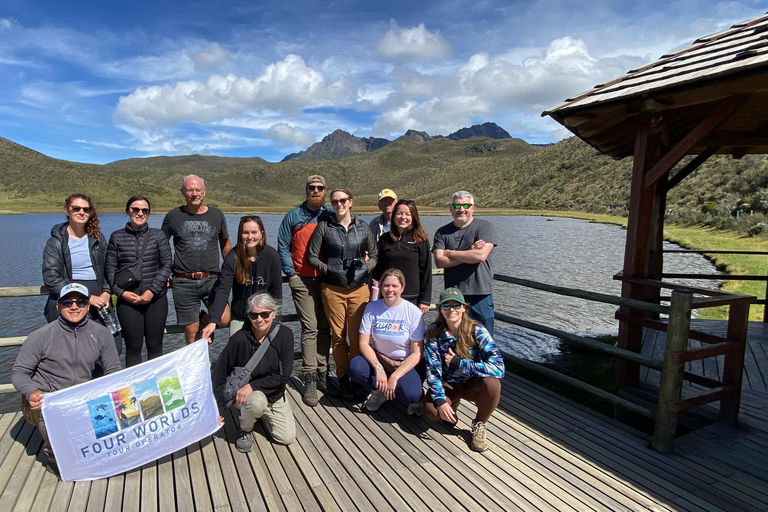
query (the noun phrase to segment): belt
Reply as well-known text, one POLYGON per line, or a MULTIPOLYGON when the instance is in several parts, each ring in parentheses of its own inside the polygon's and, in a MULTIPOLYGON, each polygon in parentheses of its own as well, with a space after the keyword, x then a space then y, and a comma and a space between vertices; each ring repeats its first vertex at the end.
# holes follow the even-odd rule
POLYGON ((208 272, 195 272, 191 273, 174 273, 175 277, 186 278, 198 280, 212 275, 214 275, 208 272))

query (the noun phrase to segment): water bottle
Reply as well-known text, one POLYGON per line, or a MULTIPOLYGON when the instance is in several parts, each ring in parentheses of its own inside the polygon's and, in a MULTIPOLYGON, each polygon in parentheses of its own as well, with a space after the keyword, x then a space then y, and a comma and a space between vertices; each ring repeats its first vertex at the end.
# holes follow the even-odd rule
POLYGON ((378 300, 379 296, 380 289, 380 285, 378 280, 372 279, 371 293, 370 301, 374 301, 378 300))
POLYGON ((115 310, 112 308, 107 307, 103 308, 99 308, 99 315, 102 320, 104 324, 110 331, 113 336, 119 333, 121 329, 121 326, 115 310))

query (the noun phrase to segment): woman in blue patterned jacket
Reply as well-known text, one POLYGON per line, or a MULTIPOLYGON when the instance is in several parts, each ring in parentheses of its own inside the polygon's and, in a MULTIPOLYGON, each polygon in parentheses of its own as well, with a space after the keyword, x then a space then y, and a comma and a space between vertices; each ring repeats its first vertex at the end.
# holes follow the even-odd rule
POLYGON ((485 327, 470 317, 462 292, 455 288, 448 288, 441 293, 439 300, 439 313, 435 323, 427 331, 425 346, 425 355, 429 392, 425 398, 425 412, 431 420, 441 419, 450 424, 455 424, 458 420, 456 412, 462 398, 475 403, 478 411, 471 425, 472 439, 471 450, 482 452, 488 449, 486 434, 488 420, 499 403, 501 388, 500 379, 504 377, 505 369, 501 353, 485 327))

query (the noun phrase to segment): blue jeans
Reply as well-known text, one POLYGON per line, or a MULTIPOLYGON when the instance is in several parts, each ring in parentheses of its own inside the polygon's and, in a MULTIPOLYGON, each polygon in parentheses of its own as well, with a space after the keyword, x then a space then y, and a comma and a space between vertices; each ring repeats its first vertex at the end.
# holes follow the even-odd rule
MULTIPOLYGON (((395 394, 396 398, 401 402, 405 404, 417 403, 421 401, 423 396, 422 383, 425 375, 424 360, 422 359, 417 366, 412 369, 401 376, 397 383, 395 394)), ((351 380, 360 384, 371 390, 376 389, 376 375, 368 361, 362 355, 358 355, 351 360, 347 372, 351 380)))
POLYGON ((493 336, 494 324, 494 306, 492 294, 487 295, 464 295, 465 300, 470 304, 470 315, 485 326, 491 336, 493 336))

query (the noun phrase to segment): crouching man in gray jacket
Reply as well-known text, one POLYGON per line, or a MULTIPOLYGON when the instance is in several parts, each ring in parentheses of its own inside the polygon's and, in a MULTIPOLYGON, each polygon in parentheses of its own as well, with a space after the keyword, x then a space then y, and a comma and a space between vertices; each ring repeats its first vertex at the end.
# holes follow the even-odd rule
POLYGON ((105 375, 118 371, 121 367, 112 334, 107 328, 88 318, 89 302, 89 293, 86 287, 78 283, 70 283, 61 289, 56 307, 59 313, 58 321, 54 321, 32 332, 23 343, 11 371, 11 382, 22 395, 22 412, 25 420, 38 428, 44 441, 43 449, 49 460, 49 469, 58 476, 58 469, 48 437, 41 409, 45 393, 63 389, 90 380, 97 361, 101 361, 105 375))

